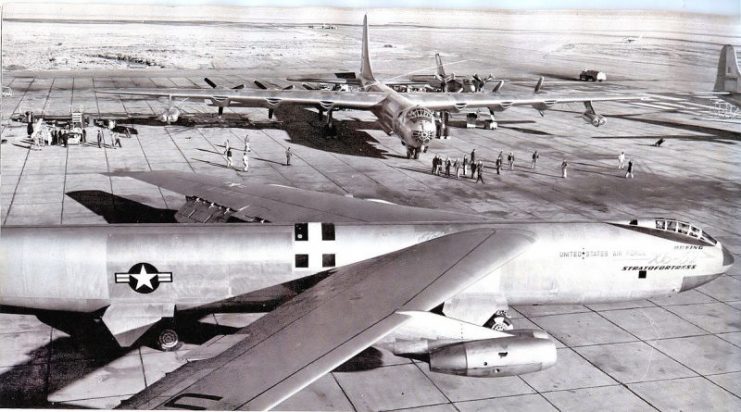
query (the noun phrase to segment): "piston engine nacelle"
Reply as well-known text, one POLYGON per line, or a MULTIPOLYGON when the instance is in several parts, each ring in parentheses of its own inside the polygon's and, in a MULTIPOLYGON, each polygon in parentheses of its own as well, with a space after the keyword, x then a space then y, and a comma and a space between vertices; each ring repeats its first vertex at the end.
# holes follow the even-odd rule
POLYGON ((606 119, 601 115, 589 111, 585 111, 582 115, 583 119, 588 123, 589 123, 595 127, 598 127, 603 125, 606 123, 606 119))
POLYGON ((479 377, 491 377, 512 376, 539 371, 554 365, 557 357, 555 344, 545 332, 534 330, 510 331, 514 336, 462 342, 441 347, 430 352, 430 370, 436 372, 462 376, 479 377))

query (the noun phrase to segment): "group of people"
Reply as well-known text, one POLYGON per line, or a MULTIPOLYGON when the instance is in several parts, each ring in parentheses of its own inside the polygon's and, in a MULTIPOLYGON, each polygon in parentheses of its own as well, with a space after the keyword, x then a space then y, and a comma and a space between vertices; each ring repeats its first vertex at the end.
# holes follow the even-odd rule
MULTIPOLYGON (((122 148, 122 146, 120 138, 120 134, 116 132, 111 132, 111 148, 115 149, 117 147, 122 148)), ((102 128, 99 128, 97 135, 97 144, 98 148, 105 147, 106 143, 105 138, 105 134, 102 128)), ((84 142, 84 140, 80 143, 84 142)))
POLYGON ((483 178, 483 162, 481 161, 476 162, 475 157, 475 148, 471 153, 471 159, 469 160, 468 156, 464 155, 463 160, 456 159, 452 160, 447 156, 444 161, 440 155, 434 156, 432 160, 432 173, 441 176, 444 170, 445 175, 449 177, 453 175, 458 179, 461 178, 461 172, 465 178, 468 174, 468 170, 470 166, 472 180, 476 176, 476 182, 480 182, 484 183, 483 178), (452 168, 455 173, 450 173, 452 168))
MULTIPOLYGON (((455 178, 460 178, 462 172, 466 176, 470 165, 472 180, 479 173, 476 182, 483 181, 482 173, 483 169, 483 165, 482 161, 476 162, 476 148, 470 153, 470 161, 467 155, 464 155, 463 160, 454 159, 452 160, 447 156, 443 161, 443 157, 439 155, 435 155, 432 160, 432 173, 440 176, 443 172, 443 168, 446 176, 451 176, 451 167, 454 171, 455 178)), ((626 165, 626 157, 623 151, 618 157, 618 169, 622 170, 627 166, 625 178, 634 178, 634 164, 632 160, 628 159, 626 165)), ((497 175, 501 175, 502 170, 504 166, 504 155, 502 150, 495 161, 495 168, 497 175)), ((514 170, 516 159, 515 153, 510 151, 507 156, 506 160, 508 164, 509 170, 514 170)), ((536 169, 540 154, 536 149, 531 155, 530 169, 536 169)), ((565 158, 560 165, 562 178, 567 179, 569 164, 565 158)))
MULTIPOLYGON (((249 157, 248 153, 251 152, 251 149, 249 141, 249 136, 246 136, 244 146, 242 159, 243 163, 242 171, 247 172, 249 168, 249 157)), ((233 155, 232 150, 228 137, 225 141, 224 146, 225 147, 224 154, 227 164, 225 165, 229 168, 233 168, 233 161, 232 159, 233 155)))

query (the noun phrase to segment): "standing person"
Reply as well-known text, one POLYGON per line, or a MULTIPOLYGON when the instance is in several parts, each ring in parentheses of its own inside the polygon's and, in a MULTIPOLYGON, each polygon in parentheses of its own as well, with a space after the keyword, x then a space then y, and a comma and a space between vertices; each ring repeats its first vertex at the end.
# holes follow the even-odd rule
POLYGON ((224 153, 227 154, 230 150, 230 143, 228 138, 227 138, 224 143, 225 149, 224 153))
POLYGON ((98 129, 97 138, 97 142, 98 148, 99 148, 103 147, 101 145, 103 138, 103 134, 101 129, 98 129))
POLYGON ((464 176, 467 175, 467 171, 468 165, 469 164, 467 155, 464 155, 462 164, 463 170, 462 172, 464 176))
POLYGON ((230 168, 233 166, 232 156, 232 152, 231 148, 228 148, 226 154, 227 167, 230 168))
POLYGON ((473 162, 471 162, 471 179, 473 179, 476 173, 477 169, 477 164, 473 162))
POLYGON ((432 158, 432 162, 431 174, 435 175, 437 164, 437 155, 436 155, 432 158))
POLYGON ((34 131, 34 128, 32 120, 28 120, 27 127, 27 131, 28 139, 31 139, 34 131))
POLYGON ((117 144, 119 148, 122 148, 122 144, 120 138, 120 133, 113 133, 112 137, 115 138, 114 144, 113 145, 114 150, 117 144))
POLYGON ((452 163, 448 156, 447 158, 446 156, 445 166, 445 170, 446 176, 450 177, 451 175, 450 170, 451 172, 451 167, 452 163))
POLYGON ((515 154, 514 156, 513 152, 509 152, 508 156, 509 168, 512 172, 514 166, 515 158, 515 154))
POLYGON ((535 169, 536 167, 537 160, 539 159, 539 154, 537 150, 535 150, 532 155, 532 158, 531 169, 535 169))
POLYGON ((248 155, 247 151, 244 151, 243 156, 243 165, 244 163, 243 171, 246 172, 248 171, 248 155))
POLYGON ((476 149, 474 148, 471 153, 471 157, 470 161, 472 165, 473 164, 477 161, 475 159, 476 153, 476 149))
POLYGON ((501 175, 502 161, 502 159, 501 158, 497 158, 496 163, 495 163, 497 175, 501 175))
POLYGON ((249 152, 251 151, 250 142, 250 138, 248 133, 247 135, 245 135, 244 146, 244 150, 245 152, 249 152))
POLYGON ((483 184, 485 184, 484 180, 483 179, 483 165, 482 161, 479 161, 476 168, 478 172, 478 177, 477 175, 476 183, 480 182, 479 181, 483 184))
POLYGON ((568 164, 566 160, 564 159, 561 165, 562 174, 562 178, 567 178, 567 172, 568 164))
POLYGON ((504 161, 503 154, 503 150, 500 150, 500 152, 498 156, 498 161, 499 159, 502 163, 503 165, 503 159, 504 161))
POLYGON ((286 150, 285 154, 286 156, 286 165, 289 166, 291 165, 291 161, 292 153, 290 145, 286 150))
POLYGON ((623 150, 618 157, 618 161, 619 163, 618 167, 620 170, 623 169, 625 160, 625 155, 623 150))
POLYGON ((461 165, 458 159, 455 159, 454 164, 455 174, 457 179, 461 178, 460 177, 461 165))
POLYGON ((625 177, 626 179, 631 178, 631 179, 634 178, 633 171, 633 164, 632 160, 630 160, 628 161, 627 170, 625 177))
POLYGON ((436 166, 435 173, 437 176, 441 176, 443 165, 443 160, 441 156, 437 156, 437 161, 436 166))

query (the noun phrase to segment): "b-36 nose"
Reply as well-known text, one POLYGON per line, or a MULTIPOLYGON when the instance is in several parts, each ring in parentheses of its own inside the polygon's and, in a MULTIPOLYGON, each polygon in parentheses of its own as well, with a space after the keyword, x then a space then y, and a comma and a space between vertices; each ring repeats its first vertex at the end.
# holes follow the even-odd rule
POLYGON ((723 245, 722 248, 722 252, 723 258, 722 265, 724 266, 724 270, 726 271, 734 264, 735 260, 733 256, 730 251, 729 251, 725 245, 723 245))

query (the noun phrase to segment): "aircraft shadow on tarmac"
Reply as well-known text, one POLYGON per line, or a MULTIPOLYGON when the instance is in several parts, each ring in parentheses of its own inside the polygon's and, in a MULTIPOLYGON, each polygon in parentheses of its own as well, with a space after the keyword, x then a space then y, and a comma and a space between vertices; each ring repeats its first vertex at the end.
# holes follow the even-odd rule
POLYGON ((132 200, 109 193, 98 190, 67 191, 66 195, 75 200, 87 208, 94 213, 102 217, 109 223, 177 223, 175 217, 176 210, 155 208, 132 200))
MULTIPOLYGON (((41 313, 37 316, 42 322, 72 336, 59 336, 45 344, 25 353, 26 361, 8 368, 0 374, 0 408, 81 408, 72 404, 61 404, 48 401, 47 396, 78 382, 97 370, 111 368, 113 374, 115 368, 108 366, 113 362, 130 353, 132 349, 122 349, 115 345, 112 337, 104 330, 103 326, 88 316, 72 313, 41 313)), ((199 345, 218 335, 234 333, 236 328, 200 322, 199 319, 186 317, 178 320, 181 332, 180 337, 184 343, 199 345)), ((151 336, 145 335, 141 341, 145 341, 151 336)), ((125 367, 121 373, 128 373, 125 367)))

